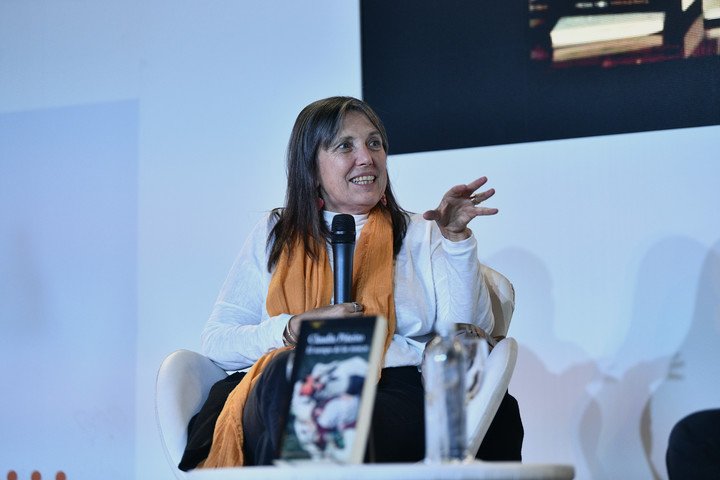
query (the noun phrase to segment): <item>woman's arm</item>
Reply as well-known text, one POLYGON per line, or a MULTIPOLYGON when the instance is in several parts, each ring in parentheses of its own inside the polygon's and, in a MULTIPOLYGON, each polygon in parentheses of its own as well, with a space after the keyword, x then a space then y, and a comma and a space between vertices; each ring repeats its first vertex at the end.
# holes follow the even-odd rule
POLYGON ((286 313, 269 318, 265 304, 270 275, 267 270, 266 242, 270 219, 267 215, 254 228, 237 257, 225 281, 201 336, 203 353, 225 370, 239 370, 250 366, 262 355, 271 350, 282 346, 282 332, 291 316, 286 313))
POLYGON ((497 213, 498 209, 485 207, 480 204, 495 194, 494 189, 474 193, 488 182, 486 177, 481 177, 467 184, 455 185, 444 195, 437 209, 427 211, 423 216, 427 220, 434 220, 437 233, 430 234, 433 244, 432 260, 437 304, 437 321, 439 327, 449 327, 454 323, 467 323, 479 326, 486 331, 491 331, 494 324, 487 285, 484 280, 477 257, 477 241, 468 227, 469 221, 478 216, 493 215, 497 213))
POLYGON ((443 237, 434 225, 432 235, 436 244, 431 257, 436 298, 437 310, 437 328, 454 328, 454 324, 463 323, 475 325, 487 332, 492 332, 494 322, 488 288, 483 277, 477 255, 477 242, 474 235, 458 242, 453 242, 443 237))
POLYGON ((267 255, 266 242, 268 233, 272 226, 272 218, 266 217, 254 228, 230 270, 201 336, 203 353, 224 369, 229 370, 238 370, 251 366, 256 360, 269 351, 283 346, 283 332, 288 325, 295 336, 298 334, 300 321, 305 318, 334 318, 350 316, 362 316, 363 306, 353 302, 319 307, 294 316, 286 313, 270 317, 267 312, 266 301, 271 275, 267 270, 267 255))

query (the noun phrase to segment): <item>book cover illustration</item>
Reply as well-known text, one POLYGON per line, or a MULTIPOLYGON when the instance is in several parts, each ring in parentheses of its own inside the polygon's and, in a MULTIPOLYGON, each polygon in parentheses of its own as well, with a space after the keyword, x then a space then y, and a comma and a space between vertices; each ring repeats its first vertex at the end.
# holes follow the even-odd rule
POLYGON ((383 317, 353 317, 340 319, 320 320, 309 320, 302 322, 294 358, 291 378, 292 396, 289 402, 278 462, 325 461, 336 463, 362 463, 369 429, 386 330, 386 323, 383 317))
POLYGON ((549 62, 556 68, 583 66, 600 66, 604 68, 625 65, 633 65, 717 54, 717 43, 714 39, 711 25, 707 21, 709 10, 706 4, 709 0, 529 0, 530 16, 530 30, 533 41, 530 56, 533 61, 549 62))

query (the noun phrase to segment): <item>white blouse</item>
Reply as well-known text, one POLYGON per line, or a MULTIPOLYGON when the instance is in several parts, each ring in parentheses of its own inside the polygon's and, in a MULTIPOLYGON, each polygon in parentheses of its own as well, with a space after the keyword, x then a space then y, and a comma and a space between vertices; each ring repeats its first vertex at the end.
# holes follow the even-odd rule
MULTIPOLYGON (((385 357, 385 367, 417 365, 421 363, 424 346, 433 331, 451 328, 453 323, 472 323, 490 333, 494 323, 487 286, 482 276, 477 255, 477 242, 474 236, 460 242, 453 242, 443 237, 435 222, 423 219, 421 214, 412 214, 401 250, 396 257, 394 276, 394 295, 396 314, 396 331, 385 357)), ((222 368, 230 371, 248 368, 261 356, 269 351, 283 346, 282 333, 291 315, 286 313, 271 317, 266 310, 266 297, 272 274, 267 271, 268 250, 266 244, 268 234, 275 222, 268 212, 258 223, 249 236, 231 268, 202 333, 202 348, 204 353, 222 368)), ((356 215, 356 236, 360 235, 368 215, 356 215)), ((326 221, 330 226, 334 212, 324 212, 326 221)))

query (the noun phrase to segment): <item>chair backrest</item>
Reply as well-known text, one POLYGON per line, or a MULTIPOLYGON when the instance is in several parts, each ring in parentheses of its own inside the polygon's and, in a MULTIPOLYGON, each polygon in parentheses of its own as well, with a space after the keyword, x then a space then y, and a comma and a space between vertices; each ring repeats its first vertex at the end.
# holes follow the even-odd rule
POLYGON ((495 325, 491 334, 493 337, 502 336, 507 336, 515 305, 515 294, 513 286, 507 278, 492 268, 482 265, 481 269, 489 290, 491 305, 495 321, 495 325))

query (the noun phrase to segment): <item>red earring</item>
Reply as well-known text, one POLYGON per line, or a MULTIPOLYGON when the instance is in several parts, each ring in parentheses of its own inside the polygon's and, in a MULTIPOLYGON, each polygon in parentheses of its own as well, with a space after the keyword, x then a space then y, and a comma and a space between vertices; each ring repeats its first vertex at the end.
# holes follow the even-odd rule
POLYGON ((382 194, 381 199, 380 197, 380 202, 383 206, 387 206, 387 199, 385 194, 382 194))
POLYGON ((316 205, 318 210, 322 210, 324 206, 325 202, 324 201, 321 197, 317 197, 316 201, 316 205))

